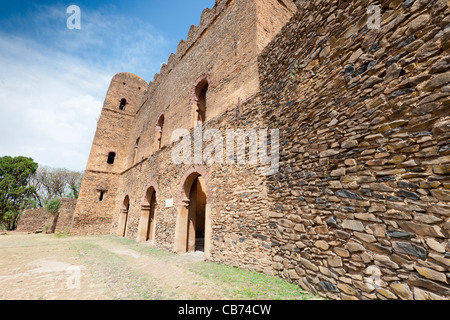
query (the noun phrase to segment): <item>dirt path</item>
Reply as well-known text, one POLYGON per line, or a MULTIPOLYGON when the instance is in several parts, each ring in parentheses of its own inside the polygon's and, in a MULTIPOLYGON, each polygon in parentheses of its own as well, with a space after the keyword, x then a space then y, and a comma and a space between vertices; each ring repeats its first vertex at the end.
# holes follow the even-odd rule
MULTIPOLYGON (((233 285, 225 281, 218 281, 216 277, 198 271, 208 269, 201 253, 178 255, 156 249, 144 244, 139 244, 132 241, 109 236, 93 237, 73 237, 59 238, 54 235, 43 235, 11 233, 0 236, 0 300, 7 300, 88 300, 141 299, 184 300, 213 300, 233 299, 233 285)), ((298 298, 314 298, 311 296, 302 296, 298 298)))

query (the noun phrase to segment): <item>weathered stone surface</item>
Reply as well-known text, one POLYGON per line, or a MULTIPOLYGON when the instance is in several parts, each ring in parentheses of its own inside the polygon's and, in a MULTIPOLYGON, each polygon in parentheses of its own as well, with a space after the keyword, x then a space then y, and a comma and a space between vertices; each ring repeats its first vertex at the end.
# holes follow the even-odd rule
POLYGON ((363 90, 367 88, 371 87, 378 83, 382 82, 383 80, 377 76, 371 76, 365 81, 361 88, 363 90))
POLYGON ((382 266, 387 267, 393 269, 399 269, 399 265, 391 260, 388 256, 376 254, 374 256, 375 264, 379 266, 382 266))
POLYGON ((306 267, 306 268, 316 272, 320 270, 319 269, 318 267, 308 260, 303 258, 301 258, 299 259, 301 264, 306 267))
POLYGON ((392 238, 396 238, 408 240, 415 236, 414 235, 413 233, 396 230, 387 230, 387 234, 392 238))
POLYGON ((365 247, 358 243, 354 242, 348 242, 345 248, 351 252, 359 252, 367 250, 365 248, 365 247))
POLYGON ((421 197, 417 194, 416 193, 405 190, 399 190, 395 192, 396 195, 400 197, 404 197, 413 200, 419 200, 420 198, 421 197))
POLYGON ((354 281, 352 281, 352 284, 358 289, 368 293, 375 291, 375 286, 368 282, 354 281))
POLYGON ((322 151, 320 154, 320 157, 328 157, 333 156, 339 154, 339 151, 331 149, 329 150, 322 151))
POLYGON ((414 289, 414 296, 416 300, 446 300, 446 298, 433 293, 416 287, 414 289))
POLYGON ((332 217, 328 219, 327 218, 326 223, 327 225, 334 228, 339 228, 341 227, 337 224, 336 217, 332 217))
POLYGON ((343 221, 342 226, 345 229, 347 229, 355 231, 364 231, 364 226, 361 222, 356 220, 351 220, 347 219, 343 221))
POLYGON ((358 141, 356 140, 346 140, 348 141, 344 141, 341 145, 341 148, 347 149, 352 148, 358 146, 358 141))
POLYGON ((339 283, 337 286, 341 291, 349 295, 354 296, 358 295, 358 291, 352 287, 344 283, 339 283))
POLYGON ((365 242, 372 243, 372 242, 376 242, 377 240, 374 236, 369 234, 357 232, 354 232, 355 237, 365 242))
POLYGON ((392 300, 398 299, 397 296, 388 290, 383 288, 378 288, 377 287, 376 292, 380 294, 386 298, 392 300))
POLYGON ((401 299, 406 300, 413 300, 413 294, 410 289, 408 285, 397 281, 390 285, 390 287, 394 293, 398 295, 401 299))
POLYGON ((329 267, 342 267, 342 259, 338 256, 331 256, 327 259, 329 267))
POLYGON ((333 284, 327 281, 320 281, 318 284, 319 288, 320 288, 324 291, 335 292, 339 292, 339 289, 333 284))
POLYGON ((414 267, 417 272, 424 277, 428 279, 437 281, 442 282, 448 284, 446 277, 446 276, 444 273, 438 272, 429 268, 424 267, 416 265, 414 267))
POLYGON ((450 72, 445 72, 447 73, 440 74, 435 76, 424 84, 424 89, 429 90, 435 89, 447 84, 450 82, 450 72))
POLYGON ((431 190, 432 195, 438 199, 439 200, 448 202, 449 200, 450 202, 450 190, 431 190))
POLYGON ((429 256, 436 261, 448 267, 450 267, 450 258, 447 254, 447 257, 433 253, 430 253, 429 256))
POLYGON ((427 255, 427 253, 426 249, 422 247, 412 243, 406 242, 396 242, 394 241, 392 245, 393 248, 396 252, 405 254, 409 255, 413 255, 419 258, 420 259, 425 260, 427 255))
POLYGON ((350 257, 350 252, 347 250, 337 247, 333 248, 333 250, 337 255, 341 257, 346 258, 350 257))
POLYGON ((430 16, 427 14, 424 14, 420 15, 412 21, 410 22, 408 30, 407 29, 406 33, 408 36, 412 35, 419 30, 426 26, 430 20, 430 16))
POLYGON ((337 190, 335 194, 340 197, 345 198, 360 200, 362 200, 362 197, 355 193, 347 190, 337 190))
POLYGON ((449 68, 450 70, 450 56, 446 56, 435 64, 433 66, 429 71, 431 74, 437 73, 440 73, 448 70, 449 68))
POLYGON ((425 236, 429 236, 441 238, 446 238, 448 237, 448 233, 443 229, 438 226, 434 225, 430 225, 422 224, 411 222, 403 221, 399 221, 398 223, 401 228, 407 231, 420 235, 425 236))
POLYGON ((98 130, 100 139, 96 139, 85 179, 77 223, 81 231, 117 232, 120 213, 126 195, 130 199, 125 236, 135 239, 139 229, 144 188, 150 183, 157 188, 155 216, 155 246, 174 249, 176 239, 185 237, 177 224, 189 197, 187 190, 195 174, 200 174, 205 183, 208 218, 205 241, 208 259, 279 275, 312 291, 322 291, 329 297, 345 299, 409 299, 439 296, 450 298, 442 271, 449 266, 448 241, 450 209, 449 203, 450 123, 447 110, 450 104, 449 9, 443 0, 389 1, 383 4, 381 29, 368 28, 367 6, 381 2, 333 1, 234 1, 217 1, 216 8, 205 12, 199 27, 193 28, 189 36, 151 84, 129 76, 116 78, 107 97, 98 130), (208 84, 204 129, 226 130, 271 128, 279 130, 279 166, 274 175, 262 176, 257 165, 173 164, 171 154, 174 148, 170 135, 177 128, 193 129, 199 80, 208 84), (362 271, 375 264, 382 272, 382 280, 376 288, 363 280, 362 271), (163 113, 165 118, 160 150, 155 152, 155 126, 163 113), (114 168, 106 164, 105 155, 113 150, 118 156, 114 168), (108 199, 99 205, 97 191, 100 187, 108 189, 108 199), (123 98, 127 98, 126 112, 122 113, 115 104, 123 98), (175 208, 165 208, 164 199, 174 199, 175 208), (135 143, 139 137, 140 143, 136 151, 135 143))
POLYGON ((439 45, 433 42, 428 42, 430 43, 425 43, 422 47, 418 49, 416 56, 416 58, 418 61, 422 61, 436 54, 440 49, 439 45))
POLYGON ((70 230, 77 201, 76 199, 72 199, 62 198, 60 207, 55 217, 49 214, 44 208, 28 210, 26 211, 19 221, 16 231, 21 232, 26 232, 39 233, 44 232, 51 233, 66 232, 70 230))
POLYGON ((431 238, 430 238, 425 240, 427 245, 433 250, 441 253, 445 253, 445 246, 438 242, 435 239, 431 238))
POLYGON ((429 280, 421 276, 420 277, 417 273, 413 273, 409 275, 408 282, 409 283, 413 286, 418 287, 435 292, 436 292, 440 295, 447 296, 450 294, 450 289, 445 284, 441 284, 437 282, 429 280))
POLYGON ((320 241, 316 241, 314 245, 316 247, 323 250, 328 250, 330 246, 329 247, 328 243, 322 240, 318 240, 320 241))

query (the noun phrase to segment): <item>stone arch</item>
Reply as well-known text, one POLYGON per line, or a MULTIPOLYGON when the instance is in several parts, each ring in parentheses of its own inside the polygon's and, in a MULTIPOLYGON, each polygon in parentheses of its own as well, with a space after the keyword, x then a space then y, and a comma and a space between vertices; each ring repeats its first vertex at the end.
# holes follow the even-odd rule
POLYGON ((135 142, 133 152, 133 160, 132 165, 136 164, 138 161, 138 156, 140 141, 140 137, 138 137, 135 142))
POLYGON ((124 200, 120 211, 119 218, 118 227, 117 231, 117 235, 121 237, 125 237, 126 236, 127 226, 128 216, 130 204, 130 199, 128 195, 124 197, 124 200))
POLYGON ((121 111, 125 111, 126 105, 128 104, 126 99, 124 98, 123 97, 120 101, 119 110, 121 111))
POLYGON ((139 223, 137 241, 140 242, 154 241, 156 233, 156 219, 157 199, 159 193, 156 183, 150 183, 144 190, 144 195, 141 202, 141 217, 139 223))
POLYGON ((211 233, 211 209, 210 205, 211 197, 207 183, 208 177, 206 170, 202 167, 193 167, 187 171, 183 178, 179 188, 177 210, 177 216, 175 232, 175 243, 174 250, 178 253, 182 253, 196 251, 203 251, 206 259, 210 257, 211 233))
POLYGON ((194 127, 207 121, 207 117, 206 119, 207 111, 207 93, 209 89, 210 85, 210 80, 209 75, 205 74, 198 78, 191 93, 190 101, 192 108, 192 126, 194 127))
POLYGON ((163 112, 158 118, 155 129, 155 135, 154 150, 155 152, 161 149, 162 145, 162 138, 165 121, 165 115, 163 112))

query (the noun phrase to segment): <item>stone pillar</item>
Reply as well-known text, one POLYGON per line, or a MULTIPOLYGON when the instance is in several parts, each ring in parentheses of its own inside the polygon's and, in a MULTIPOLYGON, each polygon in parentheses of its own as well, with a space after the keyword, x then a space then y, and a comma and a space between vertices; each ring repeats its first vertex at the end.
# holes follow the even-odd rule
POLYGON ((117 232, 117 235, 121 237, 124 237, 126 233, 126 227, 128 215, 128 210, 126 209, 122 209, 120 215, 117 232))
POLYGON ((200 110, 199 105, 199 100, 197 99, 192 99, 191 102, 191 108, 192 112, 191 113, 192 123, 192 127, 196 127, 199 123, 200 122, 201 124, 201 120, 199 118, 199 114, 200 110))
POLYGON ((150 214, 151 206, 149 205, 142 205, 141 208, 141 216, 139 224, 138 231, 137 241, 140 242, 145 242, 149 239, 147 237, 149 233, 150 219, 150 214))
POLYGON ((188 225, 189 205, 190 199, 183 199, 182 202, 177 209, 177 217, 175 231, 174 251, 177 253, 185 253, 187 250, 187 241, 188 225))
POLYGON ((161 149, 162 143, 162 128, 159 126, 158 125, 155 129, 155 137, 154 148, 154 152, 156 152, 161 149))
POLYGON ((191 187, 190 198, 188 218, 188 228, 187 232, 188 238, 188 246, 187 251, 190 252, 194 252, 196 248, 196 233, 197 211, 197 187, 198 186, 194 185, 191 187))
POLYGON ((205 207, 205 229, 204 250, 204 255, 205 259, 209 260, 211 257, 210 251, 211 249, 212 229, 211 212, 211 205, 207 203, 205 207))

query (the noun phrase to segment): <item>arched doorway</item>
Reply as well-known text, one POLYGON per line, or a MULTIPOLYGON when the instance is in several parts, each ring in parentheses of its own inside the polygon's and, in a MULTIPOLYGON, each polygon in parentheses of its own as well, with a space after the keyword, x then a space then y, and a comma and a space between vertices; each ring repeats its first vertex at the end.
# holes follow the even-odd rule
POLYGON ((153 241, 155 237, 155 232, 156 226, 155 222, 156 200, 156 191, 154 187, 148 187, 141 207, 141 215, 138 232, 138 237, 137 241, 140 242, 153 241))
POLYGON ((117 233, 117 235, 121 237, 125 237, 128 217, 129 207, 130 203, 129 196, 126 196, 123 203, 120 213, 119 218, 117 233))
POLYGON ((204 252, 206 257, 209 257, 210 238, 211 234, 210 221, 210 207, 208 203, 208 195, 206 183, 203 175, 197 172, 193 172, 187 176, 181 187, 181 197, 178 210, 175 239, 175 251, 178 253, 193 252, 197 251, 204 252))
POLYGON ((194 180, 191 187, 189 195, 188 223, 187 246, 187 251, 190 252, 199 251, 204 252, 205 226, 205 216, 206 198, 205 187, 201 176, 197 176, 194 180))

